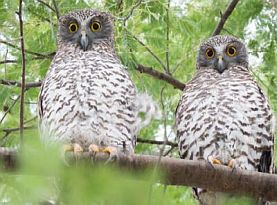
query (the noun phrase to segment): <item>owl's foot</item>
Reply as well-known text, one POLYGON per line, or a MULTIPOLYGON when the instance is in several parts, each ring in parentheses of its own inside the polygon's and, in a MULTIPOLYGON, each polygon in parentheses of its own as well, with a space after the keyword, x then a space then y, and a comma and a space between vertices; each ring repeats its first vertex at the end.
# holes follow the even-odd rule
POLYGON ((83 149, 79 144, 75 143, 73 144, 67 144, 63 145, 63 151, 64 153, 68 152, 72 152, 76 155, 77 155, 81 154, 84 150, 83 149))
POLYGON ((89 151, 92 155, 94 158, 96 154, 101 153, 105 153, 109 154, 109 157, 105 163, 106 164, 110 162, 112 162, 116 160, 118 155, 117 149, 114 147, 109 146, 105 147, 100 147, 94 144, 91 144, 88 149, 89 149, 89 151))
POLYGON ((93 156, 94 156, 98 153, 100 152, 100 147, 94 144, 90 144, 92 145, 89 145, 88 149, 90 154, 93 156))
POLYGON ((109 154, 109 158, 108 159, 105 163, 106 164, 110 162, 112 162, 116 161, 116 160, 118 157, 118 152, 116 148, 115 147, 107 146, 109 147, 106 147, 103 149, 103 153, 104 152, 109 154))
POLYGON ((208 156, 208 163, 213 166, 215 164, 221 165, 222 163, 220 160, 212 156, 208 156))
POLYGON ((74 152, 73 153, 76 159, 77 158, 78 158, 83 151, 84 151, 82 147, 79 144, 75 143, 73 144, 67 144, 63 145, 62 154, 62 158, 65 163, 65 164, 69 165, 69 164, 66 158, 67 158, 66 155, 66 153, 70 152, 74 152))

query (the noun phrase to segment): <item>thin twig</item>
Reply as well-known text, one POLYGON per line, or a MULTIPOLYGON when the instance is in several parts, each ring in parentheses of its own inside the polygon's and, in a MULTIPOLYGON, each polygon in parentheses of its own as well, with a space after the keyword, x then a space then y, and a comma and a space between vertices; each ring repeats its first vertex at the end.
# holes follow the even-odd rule
MULTIPOLYGON (((22 83, 18 81, 10 80, 0 79, 0 84, 11 86, 21 87, 22 85, 22 83)), ((33 88, 38 87, 42 86, 41 85, 41 81, 37 82, 35 82, 25 83, 25 89, 33 88)))
POLYGON ((166 69, 166 67, 159 57, 144 43, 134 35, 130 33, 127 29, 125 29, 128 35, 129 35, 133 38, 145 48, 157 61, 162 67, 165 71, 166 69))
POLYGON ((18 14, 20 26, 20 37, 21 47, 22 65, 21 82, 21 86, 20 105, 20 122, 19 126, 20 130, 20 137, 21 147, 23 144, 23 140, 24 122, 24 103, 25 85, 25 76, 26 66, 25 55, 24 36, 23 26, 22 13, 22 1, 24 0, 19 0, 19 9, 17 14, 18 14))
POLYGON ((20 99, 20 95, 18 96, 17 97, 14 101, 12 105, 10 106, 9 107, 5 112, 0 121, 0 125, 2 123, 6 116, 11 110, 15 105, 18 100, 20 99))
POLYGON ((60 14, 57 4, 55 0, 52 0, 52 2, 54 6, 55 10, 54 11, 56 14, 58 20, 60 18, 60 14))
POLYGON ((16 60, 11 60, 7 59, 8 60, 0 61, 0 64, 7 64, 15 63, 19 62, 16 60))
POLYGON ((182 90, 185 88, 185 84, 181 82, 176 79, 165 73, 162 73, 150 67, 147 67, 139 64, 135 69, 141 72, 141 73, 145 73, 150 75, 157 79, 164 81, 170 84, 174 87, 179 89, 182 90))
MULTIPOLYGON (((20 131, 21 128, 19 127, 15 127, 17 128, 7 128, 0 130, 3 132, 9 133, 13 132, 20 131)), ((38 127, 35 126, 24 126, 23 129, 25 130, 30 129, 34 129, 38 127)))
POLYGON ((173 147, 177 147, 178 145, 178 144, 173 142, 167 141, 161 141, 146 139, 141 138, 137 138, 137 142, 142 143, 150 144, 161 145, 165 144, 170 146, 173 147))
MULTIPOLYGON (((52 58, 55 54, 55 52, 47 53, 49 54, 44 54, 36 52, 30 51, 26 49, 24 50, 25 52, 26 53, 38 56, 39 57, 48 58, 52 58)), ((18 50, 21 50, 21 47, 19 47, 11 43, 4 40, 0 40, 0 45, 1 43, 9 46, 18 50)))
POLYGON ((232 0, 228 6, 226 10, 221 16, 220 21, 217 26, 215 30, 212 35, 212 36, 219 35, 224 26, 225 23, 228 18, 231 14, 235 8, 237 4, 240 1, 238 0, 232 0))
POLYGON ((125 27, 127 20, 128 22, 128 19, 132 16, 135 9, 139 7, 142 1, 143 0, 137 0, 136 4, 132 7, 129 13, 123 20, 123 24, 125 27))
POLYGON ((55 9, 45 2, 41 0, 37 0, 37 1, 45 6, 54 12, 55 12, 55 9))
POLYGON ((166 24, 167 22, 166 35, 166 54, 165 52, 166 56, 166 69, 167 67, 166 72, 167 74, 171 75, 170 71, 169 58, 169 24, 170 26, 169 17, 170 1, 171 0, 168 0, 166 16, 167 17, 167 21, 166 24))

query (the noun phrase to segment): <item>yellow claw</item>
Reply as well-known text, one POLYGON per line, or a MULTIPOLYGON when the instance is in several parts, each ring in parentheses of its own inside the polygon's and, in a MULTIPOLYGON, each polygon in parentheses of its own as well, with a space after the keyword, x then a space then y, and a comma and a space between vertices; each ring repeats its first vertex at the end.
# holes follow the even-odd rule
POLYGON ((83 149, 79 144, 75 143, 73 145, 73 150, 74 154, 82 153, 84 150, 83 149))
POLYGON ((96 153, 101 151, 99 147, 97 145, 93 144, 91 144, 88 149, 90 153, 96 153))
POLYGON ((101 151, 109 154, 114 153, 118 150, 117 149, 113 147, 108 146, 108 147, 103 148, 101 151))
POLYGON ((64 154, 65 152, 69 152, 74 151, 74 148, 72 144, 64 144, 63 146, 63 150, 64 154))
POLYGON ((233 159, 229 160, 229 161, 227 166, 231 168, 234 168, 235 166, 235 161, 236 160, 233 159))
POLYGON ((214 164, 220 164, 218 165, 222 164, 220 160, 216 159, 213 159, 212 162, 214 164))
POLYGON ((215 158, 211 156, 210 157, 209 155, 208 160, 211 164, 216 164, 221 165, 222 164, 220 160, 215 158))

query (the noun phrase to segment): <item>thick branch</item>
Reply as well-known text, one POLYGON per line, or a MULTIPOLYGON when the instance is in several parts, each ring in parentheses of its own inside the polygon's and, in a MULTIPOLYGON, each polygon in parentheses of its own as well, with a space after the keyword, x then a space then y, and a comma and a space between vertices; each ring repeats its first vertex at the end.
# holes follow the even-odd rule
MULTIPOLYGON (((209 164, 202 161, 185 160, 166 157, 162 157, 159 163, 159 169, 165 173, 165 180, 161 182, 166 184, 188 186, 205 188, 211 191, 232 193, 250 196, 258 198, 258 197, 262 197, 267 200, 273 201, 277 201, 277 175, 273 175, 264 173, 242 170, 237 169, 233 170, 225 166, 219 165, 213 165, 213 167, 209 164)), ((145 170, 147 168, 154 168, 159 160, 159 156, 139 155, 133 155, 129 156, 123 155, 119 155, 117 159, 118 165, 131 171, 145 170)), ((5 148, 0 148, 0 156, 4 156, 14 163, 13 164, 16 168, 16 150, 9 150, 5 148)), ((79 158, 73 157, 69 158, 74 162, 76 160, 86 160, 90 161, 91 157, 89 153, 83 153, 79 158)), ((97 160, 106 160, 107 155, 96 155, 97 160)), ((9 168, 8 164, 3 164, 3 168, 9 168)), ((77 163, 73 163, 75 167, 77 163)))
POLYGON ((158 71, 153 69, 154 68, 144 66, 139 64, 136 68, 136 70, 140 71, 141 73, 145 73, 150 75, 157 79, 164 81, 165 81, 173 86, 178 89, 183 90, 185 88, 185 84, 184 84, 176 79, 175 79, 169 75, 158 71))
POLYGON ((228 6, 226 10, 221 16, 220 22, 218 24, 212 36, 219 35, 226 21, 231 14, 235 8, 237 4, 240 1, 238 0, 232 0, 228 6))

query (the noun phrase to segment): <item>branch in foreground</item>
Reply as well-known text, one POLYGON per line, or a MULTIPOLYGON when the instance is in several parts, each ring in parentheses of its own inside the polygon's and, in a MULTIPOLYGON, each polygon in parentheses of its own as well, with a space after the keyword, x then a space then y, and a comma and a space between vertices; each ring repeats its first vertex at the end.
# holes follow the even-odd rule
POLYGON ((225 23, 228 18, 231 14, 235 8, 237 4, 240 1, 238 0, 232 0, 228 6, 226 10, 221 16, 220 22, 218 24, 215 30, 212 35, 213 36, 220 34, 221 30, 222 30, 225 23))
MULTIPOLYGON (((270 174, 251 171, 239 170, 240 169, 233 170, 225 166, 219 165, 214 165, 213 167, 207 163, 200 161, 185 160, 166 157, 162 157, 158 166, 165 174, 165 180, 163 183, 171 185, 177 185, 199 187, 207 189, 211 191, 233 193, 255 197, 262 197, 267 200, 273 201, 277 201, 277 175, 270 174)), ((145 170, 147 168, 154 168, 159 160, 159 156, 139 155, 133 155, 129 156, 123 155, 119 155, 117 159, 118 165, 131 171, 145 170)), ((4 168, 16 168, 17 166, 16 156, 17 152, 16 149, 0 148, 0 156, 4 161, 4 168)), ((69 158, 74 162, 76 160, 91 160, 91 156, 87 153, 83 153, 78 159, 74 157, 69 158)), ((107 155, 98 155, 96 160, 107 160, 107 155)), ((77 163, 73 163, 75 167, 77 163)))
POLYGON ((153 69, 154 68, 144 66, 139 64, 135 69, 141 72, 141 73, 145 73, 150 75, 157 79, 164 81, 165 81, 170 84, 174 87, 179 89, 182 90, 185 88, 185 84, 177 80, 169 75, 158 71, 153 69))

